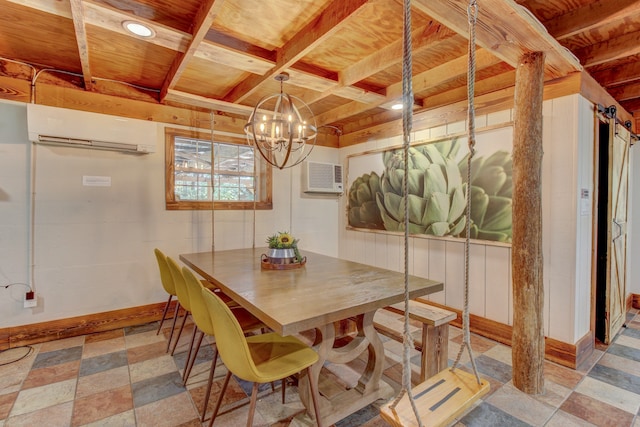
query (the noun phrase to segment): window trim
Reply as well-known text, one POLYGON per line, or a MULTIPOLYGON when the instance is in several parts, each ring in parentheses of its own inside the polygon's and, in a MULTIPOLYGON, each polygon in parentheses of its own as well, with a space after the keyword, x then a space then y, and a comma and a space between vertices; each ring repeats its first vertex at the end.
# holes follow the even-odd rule
MULTIPOLYGON (((194 130, 187 130, 165 127, 165 196, 166 210, 212 210, 212 204, 216 210, 269 210, 273 208, 272 195, 272 166, 267 162, 262 160, 260 156, 254 156, 257 162, 258 167, 257 174, 259 189, 258 194, 263 194, 262 200, 246 202, 236 201, 195 201, 191 200, 185 201, 176 200, 175 195, 175 160, 174 137, 183 137, 211 141, 211 133, 194 130)), ((234 138, 230 138, 227 142, 216 136, 217 142, 228 143, 235 143, 234 138)))

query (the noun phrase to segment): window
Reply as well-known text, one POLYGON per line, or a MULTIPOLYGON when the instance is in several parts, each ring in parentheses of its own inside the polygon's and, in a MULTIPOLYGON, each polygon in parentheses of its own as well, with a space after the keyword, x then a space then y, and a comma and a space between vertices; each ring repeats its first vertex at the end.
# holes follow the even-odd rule
POLYGON ((167 128, 165 132, 165 146, 166 206, 168 210, 211 210, 213 194, 216 209, 238 210, 243 209, 272 209, 271 184, 271 166, 254 155, 254 148, 248 145, 244 139, 227 136, 216 137, 213 143, 214 151, 213 155, 214 169, 212 186, 211 155, 212 142, 209 134, 200 132, 167 128))

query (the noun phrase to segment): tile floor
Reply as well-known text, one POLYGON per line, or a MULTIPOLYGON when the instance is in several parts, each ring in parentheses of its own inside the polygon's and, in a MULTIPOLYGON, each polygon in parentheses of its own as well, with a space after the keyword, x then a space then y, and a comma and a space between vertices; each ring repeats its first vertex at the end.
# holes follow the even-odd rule
MULTIPOLYGON (((169 329, 156 336, 156 323, 33 345, 28 356, 26 347, 0 353, 0 426, 200 426, 198 414, 202 405, 212 353, 212 346, 204 346, 186 387, 182 385, 181 378, 191 331, 186 328, 174 357, 165 353, 169 329), (15 363, 6 363, 22 356, 26 356, 15 363)), ((549 362, 545 363, 545 394, 537 396, 526 395, 513 387, 511 380, 511 352, 509 347, 478 336, 472 336, 472 346, 479 371, 491 384, 491 392, 456 422, 456 426, 620 426, 640 427, 640 314, 635 309, 628 314, 627 325, 607 350, 596 350, 587 367, 572 370, 549 362)), ((261 392, 253 424, 263 426, 303 426, 296 417, 302 410, 295 385, 288 387, 284 405, 278 388, 274 391, 267 385, 261 392)), ((250 385, 232 377, 216 426, 242 426, 246 423, 250 385)), ((385 339, 386 357, 385 380, 397 390, 401 379, 400 343, 385 339)), ((386 425, 378 415, 380 400, 334 425, 340 427, 386 425)), ((327 365, 326 373, 347 383, 354 379, 364 362, 360 359, 349 365, 327 365)), ((449 356, 455 357, 462 336, 459 329, 450 327, 449 356)), ((210 414, 226 371, 221 364, 217 370, 209 408, 210 414)), ((419 354, 412 356, 414 379, 418 377, 419 354)))

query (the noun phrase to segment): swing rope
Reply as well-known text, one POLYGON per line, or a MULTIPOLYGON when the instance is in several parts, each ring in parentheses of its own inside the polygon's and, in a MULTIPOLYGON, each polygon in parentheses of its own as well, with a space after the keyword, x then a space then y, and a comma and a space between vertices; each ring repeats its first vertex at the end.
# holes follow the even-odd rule
MULTIPOLYGON (((403 184, 404 204, 404 294, 405 308, 409 305, 408 264, 408 240, 409 216, 407 199, 408 189, 408 155, 412 125, 413 92, 412 87, 412 68, 411 21, 411 0, 404 0, 403 15, 404 20, 403 43, 403 72, 402 77, 403 99, 403 152, 404 174, 403 184)), ((389 408, 394 410, 406 392, 419 427, 423 427, 411 390, 411 380, 410 353, 414 346, 413 338, 409 329, 409 310, 405 309, 404 313, 403 348, 403 365, 402 388, 389 408)))
MULTIPOLYGON (((409 218, 408 205, 406 197, 408 193, 408 153, 410 145, 410 137, 412 129, 412 105, 413 107, 411 40, 411 11, 410 0, 404 0, 403 14, 404 20, 403 45, 403 72, 402 76, 403 90, 403 156, 404 168, 403 193, 405 195, 404 204, 404 296, 405 302, 403 340, 403 364, 402 387, 399 393, 389 407, 393 411, 404 396, 407 395, 419 427, 423 427, 415 401, 411 391, 411 380, 410 353, 414 346, 413 338, 409 329, 409 289, 408 240, 409 218)), ((474 104, 475 84, 475 33, 478 11, 477 0, 470 0, 468 8, 469 32, 468 63, 468 146, 469 150, 467 170, 467 195, 465 257, 465 270, 463 324, 463 340, 451 370, 455 370, 460 361, 464 348, 468 350, 474 373, 478 383, 481 384, 470 344, 469 317, 469 275, 470 219, 471 199, 470 195, 471 163, 475 150, 475 108, 474 104)))
POLYGON ((482 384, 477 369, 470 343, 469 308, 469 270, 470 230, 471 222, 470 218, 471 208, 471 167, 472 159, 475 153, 475 108, 474 104, 475 86, 475 48, 476 44, 475 40, 476 36, 475 32, 478 12, 477 0, 470 0, 468 8, 469 34, 468 57, 468 76, 467 80, 468 94, 468 143, 469 153, 467 161, 467 196, 466 219, 465 262, 464 303, 462 316, 463 324, 462 323, 463 339, 458 354, 450 370, 454 371, 458 365, 465 348, 468 350, 472 367, 478 384, 482 384))

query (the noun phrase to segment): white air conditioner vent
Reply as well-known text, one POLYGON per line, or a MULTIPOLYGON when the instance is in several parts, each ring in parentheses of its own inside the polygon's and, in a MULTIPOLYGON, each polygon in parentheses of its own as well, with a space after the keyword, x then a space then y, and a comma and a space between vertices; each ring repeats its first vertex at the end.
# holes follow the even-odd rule
POLYGON ((339 194, 343 193, 342 170, 342 166, 338 164, 327 163, 306 161, 303 167, 303 191, 306 193, 324 193, 339 194))
POLYGON ((139 154, 156 152, 157 126, 154 122, 61 108, 52 107, 35 104, 27 104, 27 115, 28 133, 30 141, 41 144, 134 153, 139 154))

